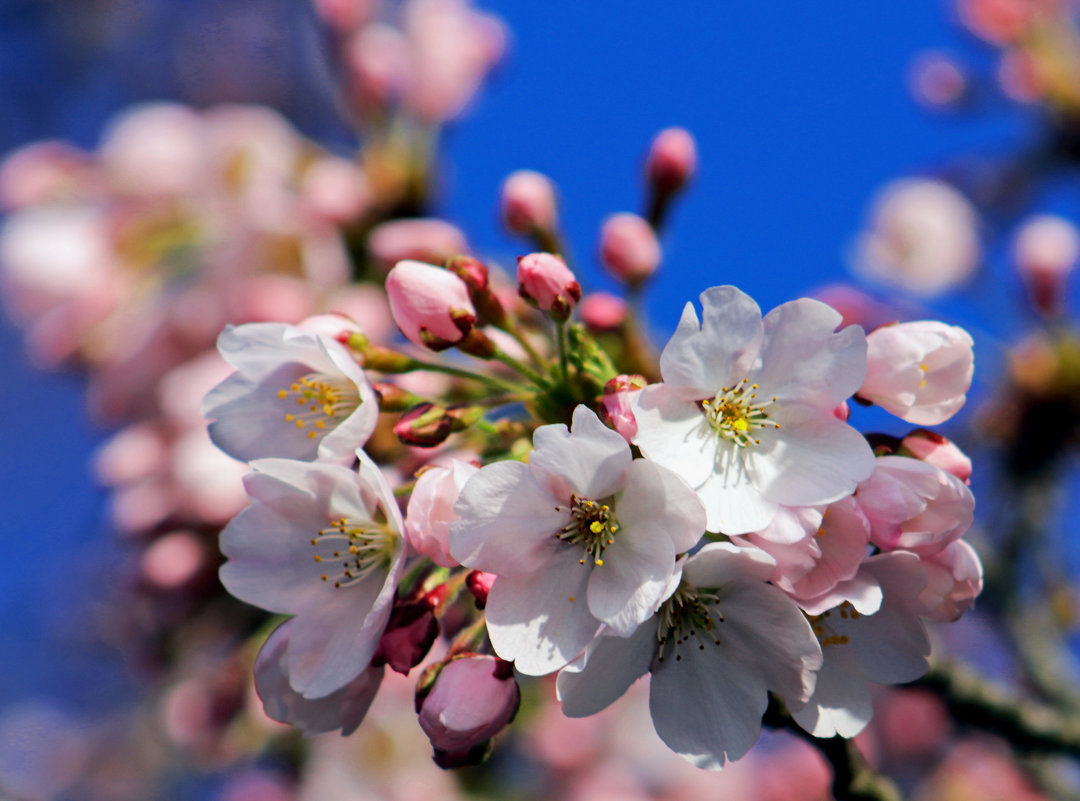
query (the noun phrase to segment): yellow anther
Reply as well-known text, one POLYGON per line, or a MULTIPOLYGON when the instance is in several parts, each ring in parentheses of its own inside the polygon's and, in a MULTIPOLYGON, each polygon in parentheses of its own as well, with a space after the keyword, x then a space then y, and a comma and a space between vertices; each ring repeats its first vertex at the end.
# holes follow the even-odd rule
POLYGON ((288 395, 288 391, 283 389, 278 391, 277 396, 280 399, 285 399, 288 395))

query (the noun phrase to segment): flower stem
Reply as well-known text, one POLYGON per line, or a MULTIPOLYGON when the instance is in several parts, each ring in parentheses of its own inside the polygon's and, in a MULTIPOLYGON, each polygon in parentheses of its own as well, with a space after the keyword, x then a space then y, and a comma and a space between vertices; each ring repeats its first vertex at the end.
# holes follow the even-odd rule
POLYGON ((544 388, 548 387, 548 381, 537 372, 500 349, 497 349, 493 357, 531 381, 539 387, 544 388))
POLYGON ((468 370, 434 362, 429 362, 413 359, 414 366, 412 370, 427 370, 467 379, 478 381, 511 393, 519 392, 524 388, 497 378, 468 370))
POLYGON ((568 361, 568 352, 566 328, 566 320, 556 322, 559 358, 559 362, 562 382, 565 387, 569 388, 570 384, 568 361))

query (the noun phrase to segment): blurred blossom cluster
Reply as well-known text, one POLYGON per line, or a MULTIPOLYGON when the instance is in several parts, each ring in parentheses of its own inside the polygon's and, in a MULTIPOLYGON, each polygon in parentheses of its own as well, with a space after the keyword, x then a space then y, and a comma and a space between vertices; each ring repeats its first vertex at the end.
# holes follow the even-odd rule
POLYGON ((465 111, 508 47, 504 24, 462 0, 312 0, 338 81, 338 105, 359 143, 348 156, 329 151, 265 106, 149 103, 114 117, 93 151, 50 140, 11 152, 0 165, 0 278, 5 306, 38 364, 82 371, 94 415, 115 430, 93 463, 131 569, 111 593, 100 636, 125 650, 147 685, 108 721, 73 721, 51 706, 12 708, 0 714, 0 792, 19 798, 129 799, 159 797, 181 773, 211 778, 215 799, 293 801, 358 798, 776 799, 1049 798, 1075 777, 1044 755, 1078 756, 1073 717, 1080 707, 1069 642, 1079 607, 1049 531, 1080 421, 1080 348, 1067 281, 1080 253, 1076 222, 1023 197, 1078 154, 1080 36, 1066 0, 963 0, 956 18, 1001 58, 989 78, 936 51, 918 57, 910 82, 918 100, 938 110, 973 112, 991 89, 1033 108, 1041 123, 1038 151, 896 179, 880 190, 850 253, 857 274, 890 296, 837 285, 763 311, 742 286, 687 285, 673 335, 653 343, 643 303, 660 269, 689 269, 666 261, 667 225, 698 170, 698 142, 680 126, 658 131, 637 165, 644 202, 637 211, 613 210, 595 230, 595 252, 612 292, 597 291, 573 258, 554 180, 511 163, 492 206, 522 252, 514 263, 480 251, 434 205, 442 129, 465 111), (1004 349, 974 416, 968 414, 977 338, 930 306, 951 292, 976 294, 997 262, 1008 262, 1030 329, 1004 349), (993 649, 1006 669, 968 662, 993 649))

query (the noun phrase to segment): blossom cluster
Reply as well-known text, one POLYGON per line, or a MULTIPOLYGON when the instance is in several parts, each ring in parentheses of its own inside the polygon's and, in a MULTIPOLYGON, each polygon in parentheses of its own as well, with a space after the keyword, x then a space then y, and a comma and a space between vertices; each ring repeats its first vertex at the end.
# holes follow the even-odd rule
MULTIPOLYGON (((256 686, 269 716, 311 732, 355 730, 378 691, 386 667, 405 675, 421 663, 415 710, 442 766, 480 760, 520 703, 516 677, 555 674, 564 715, 589 717, 615 702, 639 678, 650 673, 649 710, 659 738, 697 766, 714 769, 743 756, 757 740, 770 699, 813 737, 854 737, 872 717, 869 685, 906 683, 926 673, 930 648, 924 620, 955 621, 970 607, 983 586, 980 560, 963 536, 974 520, 969 461, 947 438, 921 427, 902 438, 863 435, 850 424, 850 405, 876 405, 916 427, 941 424, 963 405, 973 374, 972 338, 960 328, 931 320, 889 324, 867 333, 822 301, 802 297, 766 313, 735 286, 712 286, 686 307, 656 366, 626 348, 605 347, 603 327, 573 322, 588 301, 573 271, 556 252, 538 251, 518 259, 516 288, 472 255, 454 255, 442 265, 401 259, 385 278, 391 313, 410 345, 372 341, 360 320, 321 315, 296 324, 264 323, 230 326, 219 337, 219 350, 234 370, 202 404, 215 444, 251 468, 244 482, 250 504, 223 531, 221 581, 238 598, 287 618, 266 642, 256 664, 256 686), (395 462, 376 463, 388 434, 409 447, 395 462), (641 365, 642 375, 617 372, 627 364, 641 365)), ((660 261, 654 230, 664 205, 651 221, 628 214, 606 224, 601 255, 633 292, 660 261)), ((553 199, 536 174, 524 174, 503 188, 508 223, 539 243, 558 241, 553 199)), ((651 174, 653 190, 678 191, 651 174)))

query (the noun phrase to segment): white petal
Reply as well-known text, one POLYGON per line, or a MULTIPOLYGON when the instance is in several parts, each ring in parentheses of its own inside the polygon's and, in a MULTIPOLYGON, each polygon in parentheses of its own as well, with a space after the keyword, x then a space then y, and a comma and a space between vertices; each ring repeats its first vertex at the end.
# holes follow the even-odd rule
POLYGON ((631 406, 637 425, 637 432, 632 439, 645 457, 673 471, 696 490, 714 471, 719 440, 697 403, 680 397, 677 392, 666 384, 647 386, 632 399, 631 406))
POLYGON ((504 659, 514 661, 516 669, 527 675, 543 675, 560 669, 581 653, 596 633, 600 624, 589 612, 587 601, 587 583, 592 569, 590 565, 579 565, 577 549, 566 548, 541 571, 518 577, 499 576, 493 584, 487 602, 487 627, 492 644, 497 654, 504 659))
POLYGON ((656 620, 652 619, 641 625, 628 637, 602 635, 597 637, 582 655, 560 671, 557 681, 557 692, 564 714, 569 717, 587 717, 601 711, 623 695, 634 682, 648 671, 656 652, 656 620))
POLYGON ((593 411, 580 404, 574 411, 571 431, 563 425, 549 425, 538 428, 533 434, 534 448, 528 461, 534 479, 554 497, 566 501, 572 493, 584 498, 599 500, 609 497, 622 487, 623 476, 632 459, 628 443, 621 435, 604 425, 593 411))
POLYGON ((749 473, 739 464, 725 472, 712 474, 697 489, 698 496, 704 503, 707 515, 707 527, 709 531, 735 535, 761 530, 770 524, 779 506, 778 502, 765 498, 751 481, 749 473))
POLYGON ((825 662, 818 674, 814 693, 806 706, 792 713, 795 720, 803 729, 816 737, 825 738, 836 736, 851 738, 861 732, 871 718, 873 711, 870 692, 865 678, 850 649, 844 646, 830 646, 825 649, 825 662))
POLYGON ((683 574, 687 582, 694 586, 712 588, 721 587, 730 582, 742 580, 768 581, 776 561, 765 552, 755 549, 741 548, 729 543, 708 543, 683 564, 683 574))
POLYGON ((703 505, 691 488, 676 474, 662 466, 639 459, 632 463, 626 474, 625 487, 618 497, 616 515, 620 523, 662 528, 677 553, 689 550, 697 544, 706 530, 706 519, 703 505))

